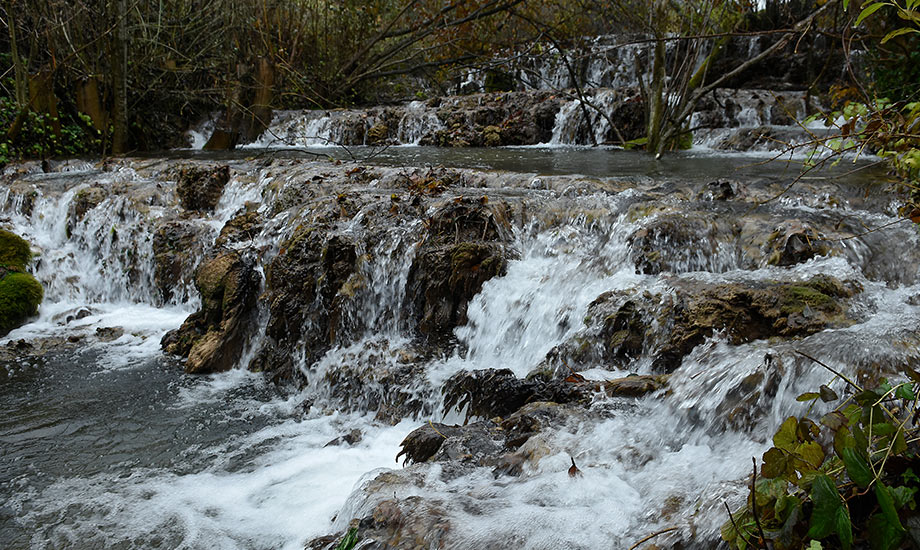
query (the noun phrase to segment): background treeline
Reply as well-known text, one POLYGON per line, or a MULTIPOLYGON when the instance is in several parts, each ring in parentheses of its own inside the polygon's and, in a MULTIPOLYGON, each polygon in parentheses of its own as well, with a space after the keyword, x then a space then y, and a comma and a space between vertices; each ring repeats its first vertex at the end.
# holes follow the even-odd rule
MULTIPOLYGON (((152 150, 180 145, 183 130, 206 113, 221 109, 225 135, 215 135, 214 147, 232 147, 237 141, 255 138, 268 122, 272 108, 323 108, 407 100, 423 93, 443 93, 464 69, 531 50, 536 43, 570 47, 583 37, 612 32, 638 32, 665 39, 676 33, 712 34, 786 29, 817 8, 815 0, 770 0, 760 12, 747 0, 640 1, 432 0, 2 0, 4 30, 0 36, 0 159, 152 150)), ((906 37, 874 51, 879 66, 888 66, 887 87, 908 94, 918 79, 916 40, 906 37)), ((847 19, 839 7, 825 13, 817 26, 841 44, 852 38, 841 35, 847 19)), ((714 47, 699 43, 686 55, 696 62, 714 47)), ((884 27, 881 17, 873 24, 884 27)))

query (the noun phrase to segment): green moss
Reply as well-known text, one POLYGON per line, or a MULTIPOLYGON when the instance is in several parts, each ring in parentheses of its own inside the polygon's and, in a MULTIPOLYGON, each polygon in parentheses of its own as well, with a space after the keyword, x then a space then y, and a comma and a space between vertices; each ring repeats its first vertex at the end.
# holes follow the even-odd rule
POLYGON ((784 302, 781 308, 782 313, 786 314, 800 312, 804 310, 805 306, 823 310, 829 310, 836 309, 836 303, 832 297, 810 286, 798 285, 791 285, 786 289, 784 302))
POLYGON ((13 329, 23 324, 27 318, 36 314, 43 297, 43 289, 40 283, 29 273, 9 272, 0 281, 0 335, 4 335, 13 329))
POLYGON ((0 265, 14 271, 24 271, 31 260, 31 251, 28 243, 20 237, 8 231, 0 229, 0 265))
POLYGON ((817 275, 808 281, 806 285, 829 296, 844 297, 850 297, 853 293, 849 290, 838 280, 826 275, 817 275))

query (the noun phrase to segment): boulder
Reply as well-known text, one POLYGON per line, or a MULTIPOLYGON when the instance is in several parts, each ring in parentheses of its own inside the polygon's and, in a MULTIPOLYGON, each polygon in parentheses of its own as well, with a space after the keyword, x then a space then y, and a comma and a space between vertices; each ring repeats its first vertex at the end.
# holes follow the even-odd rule
POLYGON ((387 140, 389 131, 386 123, 378 123, 368 129, 365 135, 366 145, 384 145, 387 140))
POLYGON ((718 331, 734 345, 761 339, 776 337, 790 338, 806 336, 834 326, 844 326, 852 322, 847 315, 847 300, 858 290, 855 284, 847 284, 828 276, 821 275, 804 282, 766 282, 760 281, 717 284, 681 279, 672 281, 672 292, 660 295, 646 294, 639 296, 622 292, 611 292, 600 295, 589 307, 586 319, 588 328, 571 342, 554 350, 551 355, 569 357, 578 364, 600 361, 615 367, 628 368, 638 357, 651 357, 654 370, 668 374, 679 367, 684 357, 718 331))
POLYGON ((213 210, 217 204, 225 186, 229 182, 230 176, 229 166, 225 165, 216 168, 189 166, 179 169, 176 190, 182 207, 188 210, 203 211, 213 210))
POLYGON ((100 204, 110 193, 100 185, 95 185, 83 189, 77 192, 74 196, 72 202, 73 213, 76 221, 81 221, 87 212, 100 204))
POLYGON ((331 223, 318 218, 311 224, 302 226, 294 235, 283 243, 280 251, 267 269, 267 281, 270 319, 267 326, 268 346, 281 350, 291 350, 298 342, 302 342, 305 361, 309 364, 320 357, 336 340, 337 319, 341 318, 338 312, 343 307, 348 294, 346 286, 356 284, 358 257, 354 237, 330 233, 331 223))
POLYGON ((789 266, 804 262, 817 255, 824 255, 828 253, 829 248, 826 242, 813 227, 797 220, 787 220, 779 225, 770 236, 767 244, 769 248, 768 264, 779 266, 789 266))
POLYGON ((485 201, 469 198, 457 198, 440 204, 427 222, 427 231, 423 244, 418 251, 409 272, 407 290, 421 334, 434 338, 448 336, 454 327, 465 324, 467 320, 466 313, 468 302, 479 292, 485 282, 493 277, 504 274, 510 252, 504 243, 510 234, 504 205, 493 206, 485 201))
POLYGON ((43 297, 43 289, 40 283, 30 274, 22 272, 10 271, 5 268, 0 268, 0 336, 5 336, 13 329, 22 325, 31 317, 37 314, 39 305, 43 297))
POLYGON ((0 266, 13 271, 25 271, 32 257, 29 243, 17 235, 7 230, 0 229, 0 266))
POLYGON ((453 410, 466 411, 466 421, 473 417, 487 418, 504 417, 512 414, 528 403, 547 401, 562 403, 577 401, 586 398, 589 389, 585 384, 535 377, 520 380, 508 369, 483 369, 457 373, 445 383, 443 389, 445 414, 453 410))
POLYGON ((160 344, 169 353, 187 357, 185 368, 187 373, 207 373, 227 370, 235 366, 246 339, 246 334, 259 289, 260 277, 252 261, 236 253, 231 252, 222 254, 202 264, 196 274, 195 283, 201 295, 201 309, 187 318, 181 327, 166 334, 160 344))
POLYGON ((227 221, 216 240, 215 245, 219 247, 224 247, 252 240, 262 229, 264 222, 261 216, 254 208, 255 205, 247 204, 247 208, 227 221))
POLYGON ((643 222, 641 227, 628 238, 631 258, 640 273, 647 274, 657 274, 665 271, 682 272, 711 268, 719 261, 718 251, 720 238, 733 235, 734 227, 720 227, 720 223, 725 223, 721 218, 699 212, 677 213, 663 212, 643 222))

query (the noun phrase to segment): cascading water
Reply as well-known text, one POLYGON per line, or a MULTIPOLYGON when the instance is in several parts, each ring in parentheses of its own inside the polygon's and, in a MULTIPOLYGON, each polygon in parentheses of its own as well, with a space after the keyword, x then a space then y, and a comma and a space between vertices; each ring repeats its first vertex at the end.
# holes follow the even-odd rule
MULTIPOLYGON (((276 111, 268 130, 246 148, 316 148, 401 145, 445 145, 456 146, 535 145, 558 146, 608 144, 619 146, 645 135, 636 60, 643 60, 642 82, 650 81, 649 42, 642 36, 604 36, 585 41, 581 47, 562 53, 552 46, 534 46, 532 51, 511 55, 501 64, 515 91, 486 93, 496 85, 487 83, 497 74, 491 70, 471 70, 460 80, 455 96, 382 107, 324 110, 276 111), (552 125, 536 133, 516 129, 517 124, 527 127, 552 125), (588 103, 586 110, 581 107, 582 99, 588 103), (576 79, 581 93, 575 91, 576 79)), ((693 134, 693 148, 699 151, 749 151, 773 155, 785 150, 801 154, 808 152, 807 144, 826 134, 825 128, 804 128, 798 123, 823 108, 807 91, 791 91, 806 85, 766 80, 762 86, 778 85, 780 92, 767 89, 718 89, 700 101, 688 124, 693 134)), ((730 46, 734 56, 746 61, 762 47, 757 38, 738 37, 730 46)), ((193 149, 202 149, 206 140, 202 138, 215 126, 210 119, 191 134, 193 149)), ((668 43, 667 52, 671 57, 675 43, 668 43)))
MULTIPOLYGON (((785 416, 800 411, 794 397, 834 377, 794 352, 802 350, 853 376, 918 363, 916 325, 917 261, 902 249, 917 248, 911 228, 893 227, 894 236, 830 242, 833 231, 858 233, 857 219, 880 225, 892 219, 855 192, 833 202, 821 192, 842 192, 835 182, 750 211, 788 178, 781 170, 731 189, 735 197, 713 199, 712 174, 682 175, 679 182, 467 173, 441 196, 412 195, 406 169, 338 167, 331 163, 233 162, 231 179, 213 213, 183 214, 176 201, 169 163, 150 167, 136 160, 115 172, 91 171, 17 177, 3 198, 5 221, 42 250, 35 274, 47 287, 41 318, 0 340, 0 349, 12 349, 18 340, 83 335, 61 348, 3 363, 8 377, 0 391, 5 418, 0 429, 8 459, 0 469, 5 497, 0 510, 0 534, 9 547, 303 548, 313 538, 344 531, 366 517, 450 548, 559 548, 628 547, 652 532, 675 527, 659 543, 709 548, 726 518, 721 502, 742 503, 752 457, 759 457, 785 416), (502 475, 464 455, 400 467, 393 462, 403 437, 422 424, 462 420, 464 411, 444 410, 442 388, 453 377, 483 369, 509 368, 518 380, 548 372, 598 381, 654 371, 654 340, 669 331, 653 321, 640 354, 617 364, 594 352, 596 323, 605 324, 605 295, 645 303, 662 317, 684 288, 800 284, 828 274, 859 288, 848 308, 849 322, 794 339, 774 338, 732 343, 730 333, 714 331, 684 356, 663 390, 640 397, 609 397, 599 392, 587 403, 555 406, 557 417, 519 447, 524 462, 516 476, 502 475), (274 385, 242 368, 203 377, 182 376, 178 362, 158 352, 159 337, 198 306, 194 291, 178 293, 164 308, 158 294, 152 238, 160 226, 192 218, 202 229, 195 241, 205 255, 223 226, 243 212, 258 212, 262 225, 227 247, 259 256, 263 274, 292 248, 297 237, 325 229, 326 254, 332 241, 354 243, 355 266, 330 300, 337 313, 327 324, 331 346, 314 361, 302 338, 291 354, 301 386, 274 385), (414 289, 422 255, 448 249, 448 261, 458 263, 464 238, 495 250, 476 208, 510 219, 507 264, 500 275, 486 280, 466 308, 466 323, 450 332, 447 344, 418 337, 414 289), (770 258, 782 222, 790 218, 801 235, 811 227, 831 243, 824 250, 788 265, 770 258), (432 232, 450 207, 460 212, 435 243, 432 232), (85 306, 91 315, 70 322, 53 316, 85 306), (123 334, 108 342, 95 328, 123 327, 123 334), (97 200, 79 203, 95 185, 108 191, 97 200), (566 473, 573 458, 584 475, 572 478, 566 473), (395 524, 385 512, 405 514, 395 524)), ((257 323, 265 324, 274 304, 262 303, 257 323)), ((253 348, 269 337, 263 329, 254 335, 253 348)), ((176 285, 186 287, 193 274, 185 272, 176 285)))

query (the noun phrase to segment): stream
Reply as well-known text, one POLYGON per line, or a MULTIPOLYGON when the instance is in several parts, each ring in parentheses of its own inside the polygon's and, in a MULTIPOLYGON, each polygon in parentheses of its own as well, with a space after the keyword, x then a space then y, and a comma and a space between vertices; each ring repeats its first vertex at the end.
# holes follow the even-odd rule
MULTIPOLYGON (((735 510, 745 500, 752 459, 771 447, 770 437, 788 415, 804 413, 795 396, 828 383, 843 395, 847 389, 832 374, 798 354, 800 350, 863 382, 919 365, 918 232, 908 223, 896 223, 896 196, 884 185, 884 170, 857 160, 808 174, 783 194, 801 171, 802 158, 766 162, 765 154, 727 154, 706 149, 655 158, 603 147, 312 149, 332 160, 303 152, 249 149, 231 154, 186 151, 167 157, 57 162, 50 174, 33 164, 7 166, 0 195, 0 222, 25 238, 38 250, 32 273, 45 285, 39 318, 0 339, 0 540, 4 548, 323 549, 355 525, 380 548, 627 548, 656 531, 675 528, 654 541, 662 547, 715 548, 726 516, 723 501, 735 510), (475 433, 414 464, 400 456, 400 444, 415 429, 490 419, 464 408, 447 407, 445 389, 460 374, 507 368, 518 382, 539 374, 560 383, 576 371, 584 380, 601 383, 630 375, 668 375, 666 385, 638 396, 595 393, 559 408, 511 452, 523 462, 513 475, 504 475, 492 447, 478 447, 475 433), (197 376, 183 373, 184 360, 163 352, 159 341, 204 305, 194 283, 195 268, 221 248, 252 259, 261 284, 235 369, 197 376), (677 328, 668 308, 725 289, 773 289, 829 277, 839 282, 841 306, 819 311, 810 305, 782 320, 784 333, 733 333, 731 325, 707 333, 676 358, 664 352, 677 328), (463 216, 487 212, 481 248, 502 253, 503 267, 459 306, 462 321, 428 330, 422 260, 431 245, 453 246, 465 238, 462 216, 435 234, 440 214, 466 207, 463 216), (330 292, 335 309, 327 318, 302 314, 303 335, 284 341, 278 276, 301 239, 321 233, 325 256, 341 240, 355 248, 345 281, 330 292), (229 165, 230 177, 212 211, 193 212, 180 206, 176 183, 184 166, 229 165), (612 352, 605 321, 623 313, 628 299, 639 312, 641 343, 612 352), (183 228, 182 253, 170 278, 164 274, 157 234, 165 228, 183 228), (222 245, 214 245, 241 212, 256 212, 260 223, 222 245), (244 368, 277 349, 276 378, 244 368), (566 473, 574 459, 582 476, 566 473)), ((302 311, 333 311, 318 292, 302 311)), ((327 284, 336 272, 327 265, 315 285, 327 284)))

